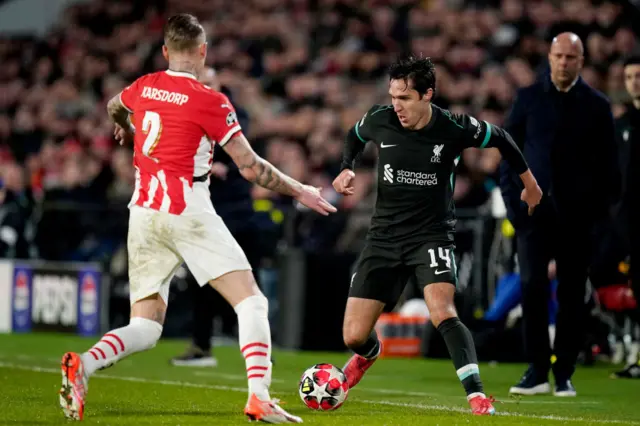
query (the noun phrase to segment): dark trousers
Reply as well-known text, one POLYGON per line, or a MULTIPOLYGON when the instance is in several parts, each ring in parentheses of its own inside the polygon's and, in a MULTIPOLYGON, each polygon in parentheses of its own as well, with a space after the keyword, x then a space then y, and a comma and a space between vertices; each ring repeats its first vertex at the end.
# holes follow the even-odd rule
POLYGON ((637 324, 640 324, 640 222, 640 217, 634 215, 640 214, 640 212, 634 211, 630 216, 629 224, 630 232, 629 247, 630 245, 630 258, 631 266, 630 275, 631 285, 637 304, 633 317, 637 324))
MULTIPOLYGON (((194 300, 194 315, 193 344, 203 350, 208 351, 211 349, 211 339, 213 332, 213 320, 215 316, 221 317, 223 324, 223 333, 231 335, 237 323, 237 318, 234 310, 228 302, 216 291, 208 284, 200 288, 193 280, 194 286, 193 290, 194 300)), ((256 241, 257 236, 255 230, 243 230, 235 231, 231 228, 231 232, 245 253, 252 268, 257 282, 258 280, 257 271, 261 258, 261 251, 256 241)))
POLYGON ((628 278, 631 282, 631 287, 637 303, 637 308, 629 314, 636 323, 640 325, 640 209, 634 208, 633 199, 618 210, 614 219, 616 234, 622 242, 624 253, 623 257, 630 256, 630 273, 628 278))
POLYGON ((591 230, 588 225, 580 226, 575 223, 570 224, 559 220, 550 207, 542 205, 534 214, 531 225, 517 231, 517 250, 521 274, 524 346, 527 359, 541 375, 547 375, 551 365, 551 351, 548 329, 549 321, 548 302, 551 295, 548 267, 550 259, 555 258, 558 283, 557 293, 558 311, 556 318, 556 332, 553 352, 558 358, 552 368, 557 381, 569 379, 572 375, 584 337, 583 325, 587 314, 585 299, 586 287, 591 251, 591 230))

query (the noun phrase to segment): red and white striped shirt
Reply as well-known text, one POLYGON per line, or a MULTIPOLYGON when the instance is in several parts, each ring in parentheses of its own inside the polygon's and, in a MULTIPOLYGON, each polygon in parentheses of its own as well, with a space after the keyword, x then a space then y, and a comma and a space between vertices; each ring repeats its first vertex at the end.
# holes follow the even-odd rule
POLYGON ((209 191, 194 191, 193 177, 209 174, 213 158, 213 144, 217 143, 222 146, 241 130, 234 108, 226 96, 202 84, 192 74, 167 70, 142 76, 121 92, 121 101, 131 114, 131 121, 135 127, 134 150, 134 165, 136 169, 135 190, 130 204, 178 215, 186 211, 196 213, 200 210, 210 209, 209 191))

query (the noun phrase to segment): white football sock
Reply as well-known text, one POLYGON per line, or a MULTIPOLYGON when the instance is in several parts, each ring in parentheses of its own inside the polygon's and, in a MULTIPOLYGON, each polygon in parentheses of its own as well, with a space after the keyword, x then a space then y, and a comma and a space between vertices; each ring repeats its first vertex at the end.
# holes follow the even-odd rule
POLYGON ((154 347, 161 335, 163 327, 155 321, 139 317, 132 317, 128 326, 111 331, 103 336, 101 340, 97 343, 89 350, 81 355, 86 375, 91 376, 95 371, 109 367, 121 359, 134 353, 150 349, 154 347))
POLYGON ((268 301, 263 295, 255 295, 247 298, 236 305, 234 309, 238 316, 239 342, 242 354, 246 362, 249 391, 249 396, 253 393, 261 400, 270 400, 269 389, 271 381, 271 341, 270 328, 268 320, 268 301))

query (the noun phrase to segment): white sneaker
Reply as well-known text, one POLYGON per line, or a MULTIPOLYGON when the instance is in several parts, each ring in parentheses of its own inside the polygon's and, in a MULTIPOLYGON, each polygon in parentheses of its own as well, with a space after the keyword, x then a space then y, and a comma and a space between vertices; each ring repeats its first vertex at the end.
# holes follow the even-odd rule
POLYGON ((216 358, 212 356, 210 352, 202 350, 194 346, 190 346, 182 355, 175 357, 171 359, 171 364, 175 366, 192 367, 217 367, 218 363, 216 358))
POLYGON ((571 381, 566 379, 565 381, 557 382, 554 390, 553 395, 557 397, 576 397, 577 393, 571 381))
POLYGON ((175 366, 186 367, 217 367, 218 364, 217 359, 211 356, 204 356, 200 357, 181 358, 177 357, 171 360, 171 364, 175 366))

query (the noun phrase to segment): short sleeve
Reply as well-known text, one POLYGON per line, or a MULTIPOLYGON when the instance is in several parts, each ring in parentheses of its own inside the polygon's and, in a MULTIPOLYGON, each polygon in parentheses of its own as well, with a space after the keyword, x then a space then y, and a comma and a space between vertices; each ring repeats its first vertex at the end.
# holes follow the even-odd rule
POLYGON ((242 130, 240 123, 239 123, 235 109, 227 97, 217 92, 212 98, 212 102, 209 103, 210 108, 205 119, 204 128, 207 135, 211 140, 216 142, 218 145, 223 146, 236 134, 242 130))
POLYGON ((375 133, 375 126, 377 118, 375 115, 382 111, 389 109, 388 106, 375 105, 365 113, 362 117, 354 126, 354 130, 356 135, 361 142, 366 143, 371 140, 372 140, 375 133))
POLYGON ((492 125, 485 121, 478 120, 472 116, 465 114, 453 114, 453 120, 462 131, 462 135, 461 139, 462 149, 474 147, 477 148, 483 148, 487 147, 491 139, 492 131, 492 125))
POLYGON ((130 85, 123 89, 120 95, 120 100, 122 105, 131 113, 133 113, 137 100, 141 96, 140 86, 141 88, 140 80, 142 79, 137 79, 130 85))

